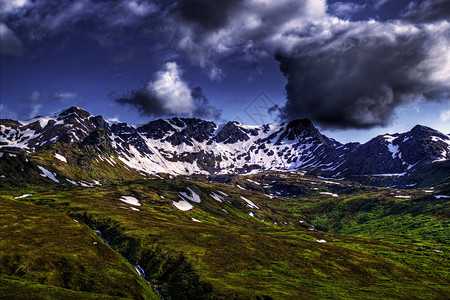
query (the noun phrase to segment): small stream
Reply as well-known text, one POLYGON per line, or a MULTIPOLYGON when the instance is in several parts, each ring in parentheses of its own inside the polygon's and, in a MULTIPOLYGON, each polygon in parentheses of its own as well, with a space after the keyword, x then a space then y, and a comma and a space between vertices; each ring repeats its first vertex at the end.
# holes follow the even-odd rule
POLYGON ((161 299, 164 300, 164 298, 161 294, 157 289, 156 285, 152 285, 145 277, 145 273, 143 269, 138 265, 136 265, 134 266, 139 275, 145 279, 152 287, 154 291, 158 294, 161 299))
MULTIPOLYGON (((141 266, 137 265, 134 266, 134 267, 137 272, 140 276, 146 280, 146 281, 158 295, 162 300, 164 300, 164 298, 157 288, 156 285, 152 285, 152 283, 147 280, 146 279, 145 273, 141 266)), ((95 233, 108 245, 109 245, 109 241, 106 239, 102 237, 102 233, 98 230, 94 230, 95 233)))

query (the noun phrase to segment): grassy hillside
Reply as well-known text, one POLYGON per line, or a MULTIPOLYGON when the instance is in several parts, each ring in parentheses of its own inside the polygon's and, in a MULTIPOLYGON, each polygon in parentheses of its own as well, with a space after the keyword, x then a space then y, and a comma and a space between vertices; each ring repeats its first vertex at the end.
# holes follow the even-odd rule
POLYGON ((125 299, 127 298, 116 297, 105 295, 86 292, 81 292, 68 289, 41 284, 32 281, 28 281, 17 277, 2 275, 0 275, 0 297, 3 299, 13 300, 32 299, 67 299, 72 300, 85 299, 89 300, 94 299, 125 299))
MULTIPOLYGON (((96 238, 92 228, 100 231, 111 247, 133 264, 139 264, 145 271, 147 278, 169 299, 221 298, 226 299, 271 299, 440 299, 450 293, 448 274, 449 266, 448 199, 431 196, 441 191, 428 192, 421 190, 400 191, 367 187, 347 182, 334 182, 293 173, 207 178, 141 180, 97 186, 90 188, 72 186, 66 190, 56 190, 46 187, 32 186, 0 192, 4 201, 17 203, 56 214, 69 216, 61 223, 76 226, 89 225, 91 229, 84 227, 88 238, 96 238), (188 187, 200 197, 201 203, 189 202, 195 207, 188 211, 179 210, 173 203, 181 200, 180 193, 190 194, 188 187), (127 204, 119 199, 123 196, 135 197, 140 205, 127 204), (286 192, 300 194, 289 198, 277 196, 286 192), (13 201, 12 197, 27 193, 33 195, 13 201), (211 194, 222 195, 219 202, 211 194)), ((8 274, 37 282, 36 278, 18 274, 8 274)), ((101 283, 97 283, 96 292, 103 293, 101 283)))
POLYGON ((116 252, 112 250, 90 229, 85 225, 63 214, 49 208, 17 201, 7 196, 2 196, 0 200, 0 268, 1 280, 0 298, 7 299, 24 297, 28 294, 36 298, 57 298, 79 298, 82 294, 85 299, 108 298, 101 295, 139 299, 157 299, 151 288, 125 259, 116 252))

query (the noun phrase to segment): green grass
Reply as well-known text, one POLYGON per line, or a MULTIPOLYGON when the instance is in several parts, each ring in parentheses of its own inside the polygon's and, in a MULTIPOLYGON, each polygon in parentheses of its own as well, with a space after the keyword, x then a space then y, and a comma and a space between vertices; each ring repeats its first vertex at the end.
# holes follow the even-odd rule
MULTIPOLYGON (((394 198, 389 189, 366 188, 356 184, 342 182, 338 185, 317 180, 313 186, 321 190, 309 189, 312 178, 302 178, 295 175, 282 179, 287 184, 296 184, 308 193, 300 198, 288 199, 280 197, 270 198, 261 194, 267 188, 251 184, 242 177, 234 177, 233 182, 257 191, 240 190, 233 185, 177 179, 132 181, 88 188, 75 187, 68 190, 46 190, 36 186, 25 189, 1 192, 5 200, 25 193, 34 193, 29 197, 19 200, 31 207, 63 213, 75 219, 101 231, 112 247, 134 264, 139 263, 145 270, 149 280, 169 299, 216 298, 339 299, 439 299, 450 293, 448 275, 449 264, 448 215, 442 212, 448 209, 448 201, 438 201, 420 191, 402 191, 413 196, 407 200, 394 198), (178 192, 186 191, 188 186, 200 195, 202 202, 194 205, 194 209, 186 212, 176 209, 171 202, 179 200, 178 192), (139 211, 134 211, 118 198, 123 195, 134 196, 140 201, 139 211), (230 195, 221 203, 209 197, 210 193, 219 190, 230 195), (254 202, 260 209, 250 209, 239 196, 243 196, 254 202), (341 197, 329 199, 318 191, 338 192, 341 197), (308 231, 311 223, 324 231, 308 231), (420 246, 427 246, 426 251, 418 250, 420 246), (248 216, 250 210, 256 217, 248 216), (328 243, 318 243, 322 238, 328 243), (193 217, 203 222, 194 222, 193 217)), ((277 178, 276 173, 249 177, 266 184, 277 178)))
POLYGON ((34 282, 25 280, 18 277, 0 275, 0 297, 3 299, 13 300, 32 299, 40 300, 41 299, 51 300, 56 299, 71 299, 75 300, 82 299, 125 299, 127 298, 116 297, 86 292, 81 292, 63 288, 41 284, 34 282))
POLYGON ((70 293, 62 289, 54 290, 49 287, 60 287, 71 290, 119 297, 141 299, 157 299, 150 286, 139 276, 131 265, 121 256, 110 248, 91 230, 84 224, 76 221, 69 217, 52 209, 7 199, 11 197, 0 197, 0 274, 20 277, 24 282, 4 279, 5 284, 4 288, 0 289, 1 297, 9 295, 14 287, 20 284, 24 284, 30 292, 34 290, 40 294, 49 289, 56 293, 70 293), (41 284, 40 286, 30 285, 26 282, 33 282, 41 284))
MULTIPOLYGON (((301 203, 292 202, 284 209, 294 214, 306 216, 317 228, 326 231, 336 233, 353 235, 404 244, 420 244, 425 243, 437 246, 450 244, 450 222, 448 218, 450 206, 448 199, 436 199, 434 196, 410 193, 413 198, 409 199, 398 199, 384 192, 372 193, 339 199, 314 201, 306 200, 301 203)), ((402 195, 409 193, 402 191, 402 195)))

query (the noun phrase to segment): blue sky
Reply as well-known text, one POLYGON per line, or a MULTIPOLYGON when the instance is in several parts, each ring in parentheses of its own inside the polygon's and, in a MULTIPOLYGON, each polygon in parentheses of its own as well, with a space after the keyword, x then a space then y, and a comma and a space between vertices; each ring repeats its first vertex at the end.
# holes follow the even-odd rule
POLYGON ((190 0, 168 1, 135 0, 123 1, 75 0, 70 1, 28 0, 0 0, 0 118, 25 119, 58 111, 73 105, 81 106, 93 114, 133 124, 142 124, 154 119, 175 116, 196 117, 213 120, 218 123, 235 120, 250 124, 281 122, 299 118, 309 118, 325 134, 342 142, 358 141, 363 142, 379 134, 407 131, 417 124, 426 125, 450 134, 450 0, 421 1, 397 0, 344 1, 305 0, 242 0, 222 1, 190 0))

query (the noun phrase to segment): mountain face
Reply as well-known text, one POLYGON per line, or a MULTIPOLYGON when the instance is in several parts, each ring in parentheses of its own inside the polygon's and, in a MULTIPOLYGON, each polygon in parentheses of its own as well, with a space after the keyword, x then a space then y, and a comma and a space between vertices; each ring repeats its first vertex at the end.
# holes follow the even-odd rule
POLYGON ((407 133, 379 136, 362 145, 358 143, 342 144, 321 134, 308 119, 303 119, 277 125, 250 126, 232 122, 219 126, 212 122, 193 118, 173 118, 165 120, 156 120, 136 128, 125 123, 109 124, 100 116, 94 116, 79 107, 72 107, 59 113, 22 122, 11 120, 0 120, 0 151, 19 151, 30 153, 53 149, 55 155, 62 156, 61 149, 65 147, 54 148, 54 144, 64 145, 73 149, 83 149, 85 155, 96 157, 113 165, 118 163, 145 174, 167 173, 175 175, 184 174, 221 174, 272 171, 295 171, 300 170, 331 177, 344 177, 358 175, 370 175, 405 174, 427 165, 450 159, 450 136, 444 134, 430 128, 418 125, 407 133))

